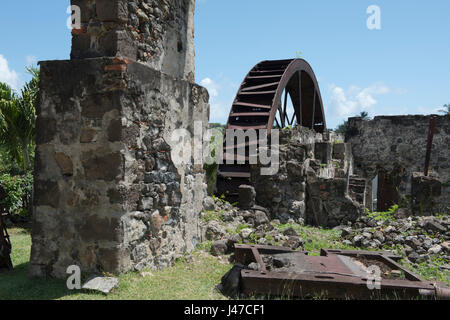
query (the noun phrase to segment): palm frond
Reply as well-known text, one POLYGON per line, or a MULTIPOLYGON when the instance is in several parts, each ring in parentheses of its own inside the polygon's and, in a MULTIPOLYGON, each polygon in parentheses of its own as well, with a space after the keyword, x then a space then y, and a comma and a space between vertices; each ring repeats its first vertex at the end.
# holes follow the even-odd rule
POLYGON ((7 149, 9 154, 17 163, 25 168, 30 167, 28 151, 33 145, 35 134, 36 111, 35 108, 38 92, 39 76, 39 70, 31 67, 26 70, 33 76, 31 80, 23 86, 19 97, 7 84, 0 83, 0 143, 7 149))

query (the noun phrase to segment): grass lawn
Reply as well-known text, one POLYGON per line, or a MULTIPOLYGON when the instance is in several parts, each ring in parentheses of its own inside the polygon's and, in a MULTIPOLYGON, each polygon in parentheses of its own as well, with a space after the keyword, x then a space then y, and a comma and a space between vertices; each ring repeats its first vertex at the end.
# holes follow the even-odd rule
POLYGON ((13 228, 9 230, 13 248, 11 257, 14 267, 12 272, 0 275, 0 300, 13 299, 34 299, 45 300, 50 299, 73 300, 96 300, 100 299, 119 300, 138 300, 142 299, 155 300, 189 300, 193 299, 206 300, 227 299, 214 288, 220 283, 221 277, 233 266, 199 250, 195 251, 192 255, 194 261, 188 262, 181 258, 173 267, 160 271, 152 271, 153 276, 143 277, 140 273, 135 272, 119 276, 119 285, 108 297, 100 293, 93 293, 67 289, 65 280, 28 278, 28 268, 31 244, 31 237, 27 230, 20 228, 13 228))
MULTIPOLYGON (((191 262, 181 258, 174 266, 161 271, 151 271, 151 276, 143 277, 139 271, 119 276, 119 287, 107 296, 102 294, 76 290, 72 291, 67 289, 65 280, 29 278, 27 273, 31 244, 31 238, 29 232, 22 228, 13 228, 9 230, 13 247, 12 256, 14 270, 7 274, 0 275, 0 300, 11 299, 38 299, 42 300, 51 299, 74 300, 101 300, 105 299, 114 300, 138 300, 142 299, 155 300, 190 300, 194 299, 207 300, 228 299, 215 290, 215 286, 220 283, 221 277, 230 269, 232 265, 208 254, 204 250, 210 247, 206 244, 193 253, 191 262)), ((340 249, 359 249, 341 244, 340 232, 336 230, 328 230, 305 226, 304 227, 294 226, 297 233, 305 240, 304 249, 312 255, 318 255, 321 248, 340 249)), ((421 264, 414 266, 405 264, 405 266, 425 279, 442 281, 450 285, 450 275, 448 271, 443 271, 438 268, 445 262, 435 258, 432 264, 421 264)), ((291 225, 283 225, 278 227, 283 230, 291 225)))

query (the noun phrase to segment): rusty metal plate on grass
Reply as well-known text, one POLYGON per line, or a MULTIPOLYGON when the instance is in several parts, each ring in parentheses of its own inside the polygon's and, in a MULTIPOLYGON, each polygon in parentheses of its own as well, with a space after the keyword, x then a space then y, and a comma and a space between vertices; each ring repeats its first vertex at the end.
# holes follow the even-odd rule
POLYGON ((406 299, 421 297, 443 299, 448 299, 450 295, 450 290, 441 284, 427 281, 396 263, 401 257, 385 252, 322 249, 319 256, 311 256, 305 251, 296 251, 283 247, 235 244, 235 258, 237 262, 247 265, 252 262, 258 263, 259 270, 241 270, 241 289, 244 294, 251 295, 278 296, 304 298, 312 296, 326 296, 327 298, 348 299, 389 298, 406 299))

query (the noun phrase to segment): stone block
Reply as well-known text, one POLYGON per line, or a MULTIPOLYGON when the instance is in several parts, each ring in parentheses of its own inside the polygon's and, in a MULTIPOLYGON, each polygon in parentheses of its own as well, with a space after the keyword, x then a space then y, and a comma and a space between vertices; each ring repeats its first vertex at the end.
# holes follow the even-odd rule
POLYGON ((102 271, 117 274, 121 273, 129 269, 130 261, 130 256, 129 252, 125 249, 120 247, 114 247, 110 248, 103 248, 99 249, 98 256, 98 262, 102 271))
POLYGON ((239 199, 238 206, 243 209, 248 209, 254 206, 255 204, 256 193, 254 187, 249 185, 240 185, 238 189, 239 191, 239 199))
POLYGON ((39 144, 44 144, 53 141, 56 136, 57 130, 57 124, 55 119, 53 118, 52 118, 39 115, 38 116, 36 120, 36 143, 39 144))
POLYGON ((65 154, 66 153, 60 152, 56 152, 54 156, 54 158, 59 167, 61 171, 61 174, 65 176, 72 176, 73 174, 73 163, 70 157, 65 154))
POLYGON ((80 8, 81 18, 81 22, 84 23, 88 23, 91 18, 95 16, 95 12, 93 4, 93 1, 87 0, 71 0, 71 5, 75 5, 79 7, 80 8))
POLYGON ((117 110, 121 107, 120 94, 117 92, 108 92, 106 93, 97 93, 88 96, 81 101, 82 116, 88 118, 102 118, 108 112, 113 110, 117 110))
POLYGON ((45 180, 35 180, 34 185, 34 191, 36 195, 34 200, 34 204, 40 206, 49 206, 57 209, 59 205, 60 193, 57 181, 45 180))
POLYGON ((96 0, 96 11, 98 19, 103 22, 127 22, 128 18, 128 8, 127 1, 121 0, 96 0))
POLYGON ((415 215, 432 215, 439 212, 438 200, 441 195, 442 190, 442 186, 441 182, 438 177, 429 176, 425 176, 421 173, 417 172, 413 172, 412 177, 411 192, 412 210, 415 215))
POLYGON ((113 30, 110 31, 99 39, 99 45, 98 50, 102 56, 112 57, 117 56, 129 58, 133 60, 137 60, 137 43, 131 38, 130 34, 126 31, 121 31, 113 30))
POLYGON ((96 142, 97 132, 95 129, 89 128, 84 128, 81 130, 80 139, 80 143, 85 143, 96 142))
POLYGON ((112 119, 107 129, 107 133, 108 139, 111 143, 112 142, 120 141, 122 136, 122 124, 121 119, 112 119))
POLYGON ((87 242, 99 240, 106 241, 120 242, 123 238, 123 232, 120 221, 116 218, 100 217, 94 214, 84 218, 81 224, 77 226, 78 232, 82 239, 87 242))
POLYGON ((112 181, 117 179, 121 179, 123 175, 123 167, 124 161, 120 152, 111 153, 105 154, 100 154, 100 149, 95 153, 92 151, 82 153, 81 158, 85 176, 87 180, 99 180, 112 181))
POLYGON ((113 289, 119 285, 119 282, 117 278, 111 277, 105 277, 95 276, 91 278, 82 286, 82 289, 87 290, 99 291, 100 292, 104 294, 109 294, 113 289))
POLYGON ((92 57, 100 55, 93 52, 92 52, 91 51, 91 37, 89 34, 85 33, 80 33, 82 34, 73 34, 72 37, 72 45, 71 58, 74 59, 78 59, 83 57, 84 56, 88 55, 91 57, 92 57), (86 54, 89 52, 91 52, 92 53, 86 54))
POLYGON ((334 143, 333 146, 332 151, 333 149, 332 157, 333 159, 337 159, 342 160, 346 159, 349 157, 347 156, 351 154, 351 145, 348 143, 334 143))
POLYGON ((330 163, 331 159, 331 143, 327 142, 317 142, 319 143, 315 143, 315 149, 314 153, 315 159, 320 160, 322 164, 326 164, 330 163))

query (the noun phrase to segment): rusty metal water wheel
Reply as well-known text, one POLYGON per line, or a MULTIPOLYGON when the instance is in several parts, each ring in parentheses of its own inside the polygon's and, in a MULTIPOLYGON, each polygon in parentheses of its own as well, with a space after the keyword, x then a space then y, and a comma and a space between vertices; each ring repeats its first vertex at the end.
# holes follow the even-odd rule
MULTIPOLYGON (((321 132, 326 132, 326 124, 322 100, 317 80, 310 65, 304 59, 290 59, 286 60, 263 61, 254 66, 247 75, 241 85, 231 108, 226 128, 246 131, 252 129, 267 129, 267 134, 270 135, 271 129, 299 125, 321 132)), ((245 157, 237 157, 238 146, 236 140, 232 146, 226 145, 224 140, 224 164, 219 165, 217 180, 217 195, 224 194, 229 201, 236 201, 238 196, 237 189, 240 184, 248 184, 250 176, 250 169, 248 153, 250 145, 258 142, 245 140, 245 157), (233 165, 225 163, 228 158, 236 159, 233 165)))

